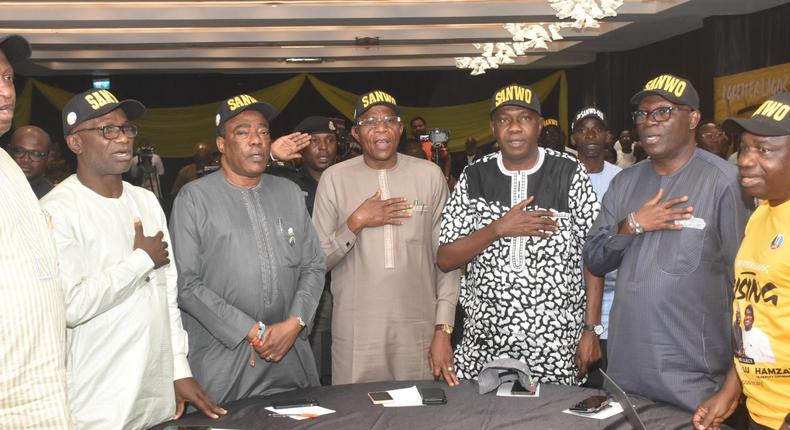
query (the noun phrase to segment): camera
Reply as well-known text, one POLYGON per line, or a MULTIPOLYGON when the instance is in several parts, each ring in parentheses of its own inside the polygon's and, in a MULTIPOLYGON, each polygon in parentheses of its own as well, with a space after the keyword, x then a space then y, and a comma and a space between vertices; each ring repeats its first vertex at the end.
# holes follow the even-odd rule
POLYGON ((341 118, 334 118, 329 118, 331 124, 330 129, 334 131, 337 141, 337 157, 341 159, 345 158, 350 150, 350 145, 348 132, 346 128, 345 120, 341 118))
POLYGON ((138 150, 138 165, 141 165, 145 167, 151 167, 153 158, 154 151, 153 147, 149 146, 141 146, 138 150))
POLYGON ((430 142, 433 150, 437 149, 442 150, 446 149, 449 139, 450 135, 448 130, 436 128, 429 131, 429 134, 419 136, 420 142, 430 142))

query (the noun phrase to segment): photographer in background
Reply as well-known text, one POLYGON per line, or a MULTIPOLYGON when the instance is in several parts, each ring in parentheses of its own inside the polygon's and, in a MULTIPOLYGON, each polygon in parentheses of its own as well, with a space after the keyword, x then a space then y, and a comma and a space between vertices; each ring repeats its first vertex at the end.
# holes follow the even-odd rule
POLYGON ((437 129, 428 130, 426 121, 422 117, 418 116, 411 119, 410 124, 413 140, 419 143, 428 160, 433 162, 439 166, 448 182, 450 181, 451 166, 451 162, 447 146, 449 139, 449 131, 442 129, 437 129))
POLYGON ((161 187, 161 177, 166 173, 160 156, 154 153, 154 149, 147 140, 141 139, 142 141, 137 153, 133 158, 129 173, 132 179, 132 183, 147 189, 155 194, 157 199, 161 200, 163 195, 161 187))

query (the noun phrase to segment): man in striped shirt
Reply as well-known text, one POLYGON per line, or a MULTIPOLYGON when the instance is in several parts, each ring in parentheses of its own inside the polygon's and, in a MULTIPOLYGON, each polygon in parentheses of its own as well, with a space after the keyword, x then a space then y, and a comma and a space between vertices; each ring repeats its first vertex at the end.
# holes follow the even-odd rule
MULTIPOLYGON (((65 315, 63 294, 55 247, 48 223, 26 178, 18 166, 4 150, 0 149, 0 203, 0 285, 0 340, 0 429, 71 429, 66 399, 65 354, 65 315)), ((29 58, 31 51, 28 42, 20 36, 0 37, 0 136, 10 130, 15 104, 14 71, 12 64, 29 58)))

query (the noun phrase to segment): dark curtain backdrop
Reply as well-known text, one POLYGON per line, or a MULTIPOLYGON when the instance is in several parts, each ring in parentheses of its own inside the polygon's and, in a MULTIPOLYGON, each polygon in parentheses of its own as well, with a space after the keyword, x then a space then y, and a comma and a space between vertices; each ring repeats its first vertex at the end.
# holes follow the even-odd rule
MULTIPOLYGON (((691 79, 700 94, 703 119, 712 118, 713 78, 763 67, 790 62, 790 3, 751 15, 710 17, 704 21, 702 28, 634 50, 598 54, 595 62, 568 70, 570 114, 587 105, 596 105, 609 115, 612 129, 616 131, 632 126, 629 113, 634 109, 627 100, 649 79, 663 73, 671 73, 691 79)), ((361 93, 374 88, 386 90, 397 97, 400 104, 414 106, 439 106, 473 102, 488 98, 497 89, 510 83, 531 83, 551 74, 554 70, 512 70, 492 70, 481 76, 471 76, 465 70, 376 72, 342 72, 320 73, 320 79, 351 92, 361 93)), ((129 74, 111 76, 112 92, 123 98, 137 98, 150 107, 168 107, 217 102, 231 95, 253 91, 289 79, 293 74, 129 74)), ((311 115, 342 116, 307 83, 271 126, 275 135, 289 133, 302 118, 311 115)), ((63 144, 59 113, 35 90, 31 123, 43 127, 63 147, 65 155, 73 163, 73 157, 63 144)), ((74 93, 82 91, 91 86, 92 75, 39 78, 44 82, 74 93)), ((187 158, 166 160, 167 174, 163 185, 167 191, 180 166, 190 163, 187 158)), ((553 94, 543 108, 545 117, 556 117, 558 107, 553 94)), ((23 76, 16 83, 19 90, 26 84, 23 76)), ((10 136, 9 132, 0 141, 4 144, 10 136)), ((442 124, 429 124, 429 127, 442 127, 442 124)), ((206 136, 206 141, 213 141, 214 136, 206 136)))
POLYGON ((700 29, 630 51, 597 54, 596 62, 568 70, 569 90, 569 108, 572 113, 585 105, 595 105, 610 115, 611 128, 616 131, 632 126, 629 113, 635 108, 629 103, 630 96, 639 91, 648 80, 663 73, 671 73, 691 80, 700 95, 703 122, 713 117, 713 78, 779 64, 790 62, 790 3, 753 14, 736 16, 716 16, 705 19, 700 29))

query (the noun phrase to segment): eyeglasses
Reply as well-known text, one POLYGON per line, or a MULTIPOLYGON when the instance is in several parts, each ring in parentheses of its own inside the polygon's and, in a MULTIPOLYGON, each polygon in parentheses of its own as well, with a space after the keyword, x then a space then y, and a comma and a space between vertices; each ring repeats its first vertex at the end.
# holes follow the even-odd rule
POLYGON ((49 153, 48 151, 44 151, 26 150, 15 145, 8 145, 8 151, 12 158, 17 159, 23 159, 27 155, 33 160, 39 161, 43 160, 47 158, 49 153))
POLYGON ((657 108, 649 112, 639 110, 632 113, 632 117, 635 124, 641 124, 645 122, 649 116, 656 122, 663 122, 668 120, 671 118, 672 112, 676 110, 681 111, 693 111, 693 109, 682 108, 678 107, 665 107, 667 106, 657 108))
POLYGON ((83 131, 93 131, 100 130, 104 138, 110 140, 118 138, 122 132, 126 137, 131 138, 137 136, 138 132, 137 126, 130 124, 126 124, 121 126, 113 125, 109 125, 101 127, 89 128, 71 131, 71 135, 83 131))
POLYGON ((362 120, 356 122, 357 126, 364 128, 370 128, 377 127, 378 125, 383 123, 386 127, 391 128, 395 127, 401 123, 401 118, 397 116, 386 116, 382 117, 369 117, 362 120))

